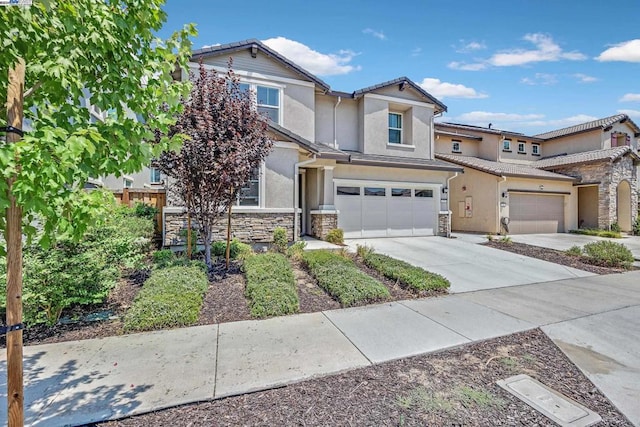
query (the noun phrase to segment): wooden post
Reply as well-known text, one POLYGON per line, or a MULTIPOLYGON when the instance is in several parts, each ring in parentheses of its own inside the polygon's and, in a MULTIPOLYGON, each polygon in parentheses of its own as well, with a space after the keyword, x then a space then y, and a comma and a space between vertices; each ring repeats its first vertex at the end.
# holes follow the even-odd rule
POLYGON ((129 189, 125 187, 123 189, 122 204, 128 207, 130 207, 130 198, 129 189))
MULTIPOLYGON (((6 218, 5 239, 7 246, 7 284, 6 307, 6 320, 7 326, 22 324, 22 208, 18 206, 12 192, 15 177, 8 179, 8 192, 9 206, 6 210, 6 218)), ((24 423, 23 360, 23 333, 21 329, 7 332, 7 403, 8 423, 9 427, 22 427, 24 423)), ((21 131, 23 122, 23 103, 25 68, 24 60, 19 59, 14 68, 9 70, 9 77, 7 107, 7 125, 21 131)), ((6 132, 6 144, 17 143, 21 138, 20 134, 13 132, 6 132)))

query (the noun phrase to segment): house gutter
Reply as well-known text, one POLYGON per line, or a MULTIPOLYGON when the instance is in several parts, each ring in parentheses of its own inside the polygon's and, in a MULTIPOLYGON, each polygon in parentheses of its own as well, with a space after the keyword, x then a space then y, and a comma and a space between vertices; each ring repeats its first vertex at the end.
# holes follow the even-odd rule
MULTIPOLYGON (((501 233, 502 229, 502 219, 500 215, 500 211, 501 188, 500 188, 502 183, 506 182, 507 178, 506 176, 502 175, 501 176, 502 181, 498 181, 497 190, 497 206, 496 204, 497 209, 498 231, 499 235, 501 233)), ((508 228, 507 231, 508 233, 508 228)))
MULTIPOLYGON (((297 219, 297 211, 299 203, 299 187, 298 180, 299 168, 315 162, 318 159, 315 153, 311 159, 300 162, 294 164, 294 203, 293 207, 294 217, 293 240, 294 242, 298 240, 299 231, 298 230, 299 227, 297 219)), ((305 213, 302 211, 301 215, 305 213)))
POLYGON ((450 207, 451 187, 451 183, 450 185, 451 180, 452 180, 457 177, 459 173, 455 171, 455 174, 447 179, 447 201, 448 221, 447 238, 451 238, 451 234, 452 218, 451 219, 452 212, 450 207))
POLYGON ((333 148, 338 149, 337 136, 337 109, 341 102, 341 96, 339 96, 338 95, 336 104, 334 106, 334 133, 334 137, 333 148))

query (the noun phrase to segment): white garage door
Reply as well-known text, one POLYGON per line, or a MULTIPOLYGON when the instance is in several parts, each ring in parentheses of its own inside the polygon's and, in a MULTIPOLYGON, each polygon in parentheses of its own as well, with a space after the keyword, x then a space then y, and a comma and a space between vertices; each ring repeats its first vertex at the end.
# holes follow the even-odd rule
POLYGON ((403 184, 374 184, 346 181, 341 181, 336 184, 335 204, 338 211, 338 226, 343 229, 346 238, 400 236, 423 236, 434 235, 437 222, 437 203, 438 187, 423 184, 410 186, 403 184))
POLYGON ((560 195, 549 195, 518 193, 509 193, 509 213, 510 217, 509 232, 515 234, 549 233, 564 232, 564 196, 560 195))

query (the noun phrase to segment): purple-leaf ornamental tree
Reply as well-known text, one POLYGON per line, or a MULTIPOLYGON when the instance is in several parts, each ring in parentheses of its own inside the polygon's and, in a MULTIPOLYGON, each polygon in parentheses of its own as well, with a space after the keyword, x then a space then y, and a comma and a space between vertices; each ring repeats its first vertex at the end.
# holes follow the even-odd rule
POLYGON ((171 188, 182 200, 188 212, 198 223, 201 236, 204 240, 206 265, 211 266, 211 246, 214 226, 224 215, 229 206, 234 203, 238 192, 249 180, 252 169, 258 167, 272 149, 273 142, 267 135, 268 119, 257 111, 254 95, 241 90, 237 76, 233 73, 230 61, 227 75, 220 75, 213 70, 207 71, 201 63, 197 75, 192 75, 193 85, 190 96, 184 103, 184 109, 169 135, 182 134, 188 136, 179 152, 164 152, 158 160, 158 167, 171 178, 171 188))

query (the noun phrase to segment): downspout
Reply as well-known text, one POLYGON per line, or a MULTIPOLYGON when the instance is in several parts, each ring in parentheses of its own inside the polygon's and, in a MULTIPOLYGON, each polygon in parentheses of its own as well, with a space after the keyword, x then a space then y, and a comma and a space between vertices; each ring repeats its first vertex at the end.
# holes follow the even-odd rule
MULTIPOLYGON (((294 217, 293 240, 294 242, 298 240, 298 236, 299 234, 298 230, 297 211, 299 203, 299 188, 298 180, 299 168, 315 162, 316 160, 316 154, 314 154, 312 159, 307 160, 300 162, 294 164, 294 203, 293 207, 294 217)), ((305 214, 301 211, 301 215, 305 214)))
POLYGON ((333 148, 338 149, 337 136, 337 107, 340 105, 341 101, 341 97, 339 96, 338 95, 336 104, 334 106, 334 135, 333 148))
MULTIPOLYGON (((501 234, 502 228, 502 221, 500 209, 501 209, 500 203, 501 197, 501 191, 500 187, 502 183, 506 182, 507 178, 506 176, 502 175, 501 176, 502 181, 498 181, 497 186, 497 208, 498 230, 498 234, 501 234)), ((507 231, 508 233, 508 228, 507 231)))
POLYGON ((447 238, 451 238, 452 217, 451 219, 452 212, 450 208, 451 186, 450 181, 457 177, 459 173, 455 171, 455 174, 447 179, 447 201, 448 221, 447 238))

